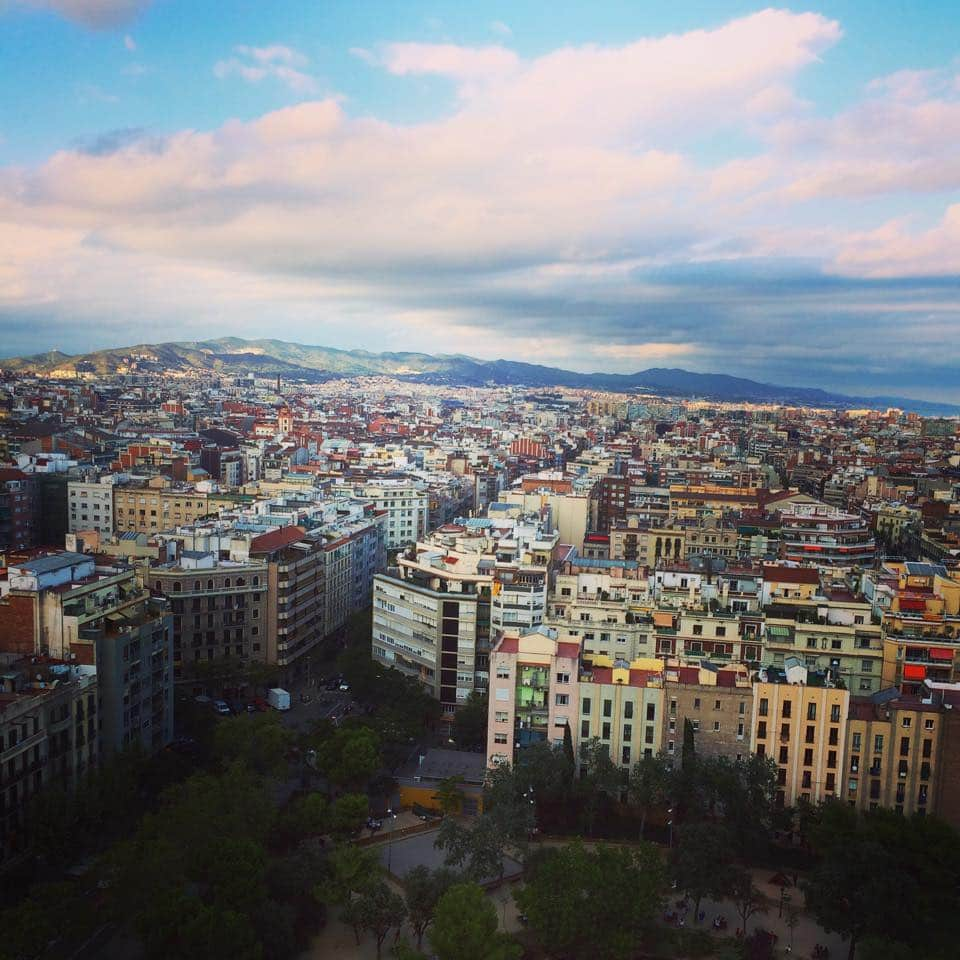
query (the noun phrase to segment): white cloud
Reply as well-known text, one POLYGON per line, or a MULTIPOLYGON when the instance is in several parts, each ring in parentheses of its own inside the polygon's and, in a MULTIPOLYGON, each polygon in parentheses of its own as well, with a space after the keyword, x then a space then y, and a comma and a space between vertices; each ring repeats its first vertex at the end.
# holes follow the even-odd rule
POLYGON ((315 78, 303 70, 309 63, 308 58, 298 51, 283 45, 273 45, 262 47, 239 45, 234 48, 235 57, 219 61, 214 65, 214 74, 220 79, 237 76, 250 83, 257 83, 266 79, 274 79, 283 83, 292 91, 299 94, 307 94, 315 92, 318 86, 315 78))
POLYGON ((24 5, 35 8, 51 10, 66 18, 91 29, 110 29, 133 19, 150 5, 153 0, 18 0, 24 5))

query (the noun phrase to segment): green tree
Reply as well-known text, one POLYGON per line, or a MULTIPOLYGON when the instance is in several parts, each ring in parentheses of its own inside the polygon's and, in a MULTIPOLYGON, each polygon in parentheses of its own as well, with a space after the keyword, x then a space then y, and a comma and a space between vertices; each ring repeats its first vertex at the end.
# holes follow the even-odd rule
POLYGON ((434 922, 428 933, 429 944, 439 960, 519 960, 522 949, 499 931, 495 907, 477 884, 466 883, 454 885, 444 893, 437 905, 434 922))
POLYGON ((672 857, 672 873, 679 889, 694 901, 694 917, 699 916, 701 902, 705 898, 721 900, 727 893, 732 875, 731 864, 733 853, 733 845, 728 831, 722 825, 699 824, 695 823, 682 826, 672 857))
POLYGON ((666 759, 661 756, 644 756, 636 763, 631 771, 628 783, 627 793, 630 803, 638 808, 641 815, 639 838, 643 838, 647 816, 651 808, 664 802, 669 797, 670 781, 670 770, 666 759))
POLYGON ((582 803, 586 833, 592 837, 594 830, 597 816, 604 801, 617 797, 623 785, 623 775, 610 758, 609 746, 594 738, 581 745, 580 776, 577 782, 577 790, 582 803))
POLYGON ((330 806, 327 819, 329 832, 335 837, 343 839, 355 835, 362 827, 368 815, 369 810, 367 797, 363 794, 344 794, 336 799, 330 806))
POLYGON ((286 755, 292 743, 292 733, 281 723, 278 714, 243 714, 223 720, 216 726, 213 737, 213 755, 224 762, 240 761, 258 774, 279 777, 286 772, 288 765, 286 755))
POLYGON ((344 789, 362 789, 381 766, 378 738, 374 731, 362 726, 340 728, 328 739, 319 745, 317 752, 317 766, 333 784, 344 789))
POLYGON ((458 776, 450 776, 439 782, 434 799, 438 801, 444 814, 456 814, 461 811, 464 798, 464 794, 461 788, 462 778, 458 776))
POLYGON ((444 819, 434 844, 445 852, 445 865, 459 869, 467 879, 477 882, 484 882, 494 878, 502 879, 504 872, 504 848, 509 835, 502 826, 503 821, 490 814, 485 814, 468 825, 451 818, 444 819))
POLYGON ((372 884, 380 880, 383 870, 375 850, 355 846, 354 844, 344 844, 335 848, 329 856, 329 878, 317 888, 315 892, 318 899, 323 902, 343 905, 349 902, 352 895, 362 893, 372 884))
POLYGON ((409 923, 417 938, 417 949, 421 947, 424 934, 433 920, 438 902, 447 889, 454 884, 456 878, 453 872, 444 868, 433 871, 423 865, 418 865, 409 871, 404 878, 405 897, 407 905, 409 923))
POLYGON ((326 798, 321 793, 314 792, 292 799, 279 816, 275 838, 283 845, 291 845, 304 839, 322 834, 327 828, 328 820, 328 806, 326 798))
POLYGON ((768 912, 770 904, 768 899, 753 883, 751 875, 747 870, 740 868, 733 868, 729 877, 727 890, 729 899, 733 902, 741 921, 741 928, 743 935, 747 936, 747 927, 749 919, 756 914, 768 912))
POLYGON ((527 883, 516 895, 515 900, 529 918, 530 926, 544 950, 552 956, 575 957, 595 957, 599 960, 624 960, 635 955, 639 944, 651 929, 661 908, 666 877, 659 852, 645 843, 633 850, 605 847, 590 852, 578 842, 565 847, 545 852, 528 869, 527 883))
POLYGON ((468 698, 464 704, 458 707, 453 724, 453 737, 458 749, 464 750, 485 749, 487 737, 488 703, 487 696, 474 691, 468 698))
POLYGON ((373 935, 375 940, 378 960, 381 956, 382 945, 390 930, 401 926, 406 915, 406 908, 403 898, 393 892, 382 879, 360 894, 356 901, 360 913, 362 927, 373 935))

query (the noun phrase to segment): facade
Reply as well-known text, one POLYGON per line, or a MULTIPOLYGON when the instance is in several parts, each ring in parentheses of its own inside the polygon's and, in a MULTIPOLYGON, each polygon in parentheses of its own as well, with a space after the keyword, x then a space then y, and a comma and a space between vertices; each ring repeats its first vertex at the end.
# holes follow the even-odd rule
POLYGON ((95 669, 51 661, 37 662, 27 661, 10 666, 0 680, 0 762, 4 773, 0 785, 0 867, 13 861, 27 849, 26 812, 35 796, 46 787, 58 787, 71 791, 98 762, 98 687, 95 669))
POLYGON ((223 659, 237 659, 243 664, 265 661, 267 656, 266 627, 268 568, 266 562, 237 563, 217 560, 212 554, 184 551, 177 562, 149 568, 146 572, 146 582, 152 594, 169 599, 172 613, 172 654, 177 679, 188 679, 202 662, 223 659))
POLYGON ((67 529, 69 533, 94 530, 106 537, 112 536, 114 527, 113 483, 78 481, 69 481, 67 485, 67 529))
POLYGON ((851 700, 845 763, 843 794, 848 803, 862 810, 889 808, 906 815, 929 813, 933 810, 941 772, 941 734, 944 727, 944 711, 933 703, 899 695, 896 690, 888 690, 867 700, 851 700))
POLYGON ((173 736, 173 619, 168 604, 150 597, 140 586, 133 569, 126 567, 97 567, 92 557, 62 552, 9 566, 0 601, 0 651, 9 655, 51 657, 72 665, 89 667, 97 676, 100 707, 99 734, 105 754, 136 745, 150 753, 168 744, 173 736))
POLYGON ((752 724, 754 752, 761 756, 767 756, 777 764, 776 802, 778 806, 795 806, 800 799, 815 804, 829 798, 843 796, 843 761, 845 754, 849 691, 833 687, 809 685, 807 673, 800 663, 788 664, 786 677, 780 682, 758 682, 755 686, 752 724))
POLYGON ((426 536, 429 526, 429 494, 415 482, 398 480, 367 484, 362 487, 361 496, 372 501, 376 510, 385 512, 385 545, 387 550, 396 550, 416 542, 426 536))
POLYGON ((207 493, 201 492, 188 485, 173 485, 165 478, 157 478, 144 485, 119 484, 114 487, 114 529, 119 533, 134 531, 152 534, 195 522, 210 513, 207 493))
POLYGON ((717 669, 707 666, 686 666, 668 663, 664 671, 661 743, 664 755, 681 758, 684 737, 685 723, 688 719, 693 727, 695 749, 698 756, 725 757, 730 760, 743 759, 751 750, 751 730, 754 692, 748 671, 739 664, 717 669))
POLYGON ((34 478, 17 469, 0 467, 0 550, 21 549, 33 546, 35 531, 36 496, 34 478))
POLYGON ((821 504, 793 504, 781 512, 781 556, 790 562, 814 564, 818 567, 843 568, 872 565, 876 554, 875 540, 867 522, 858 514, 849 513, 821 504))
POLYGON ((495 646, 490 657, 491 685, 489 708, 487 759, 490 766, 506 763, 515 764, 521 762, 523 750, 538 741, 562 746, 566 726, 576 736, 578 709, 579 649, 576 644, 558 642, 548 629, 542 628, 527 634, 503 635, 495 646))

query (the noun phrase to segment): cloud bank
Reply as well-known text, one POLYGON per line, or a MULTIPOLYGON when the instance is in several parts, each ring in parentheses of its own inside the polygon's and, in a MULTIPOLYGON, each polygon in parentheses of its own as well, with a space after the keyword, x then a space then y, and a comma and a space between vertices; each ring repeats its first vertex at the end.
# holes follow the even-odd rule
MULTIPOLYGON (((529 60, 509 49, 509 33, 484 47, 405 42, 359 52, 358 68, 382 71, 403 97, 407 83, 448 83, 457 95, 449 113, 429 122, 401 124, 353 114, 338 96, 304 101, 248 121, 157 136, 102 138, 98 149, 64 149, 34 167, 0 170, 0 314, 7 329, 26 318, 50 338, 75 330, 69 347, 80 347, 94 320, 101 338, 135 327, 173 335, 270 332, 329 345, 433 349, 546 361, 583 369, 625 369, 668 364, 857 390, 939 391, 960 358, 959 209, 944 198, 960 185, 960 89, 949 71, 906 72, 876 80, 848 107, 830 116, 818 113, 797 94, 797 79, 818 66, 843 35, 839 23, 817 14, 767 10, 713 28, 607 46, 568 46, 529 60), (915 219, 918 198, 940 216, 915 219)), ((274 77, 302 96, 315 89, 302 53, 277 45, 238 47, 214 68, 217 76, 255 83, 274 77)))

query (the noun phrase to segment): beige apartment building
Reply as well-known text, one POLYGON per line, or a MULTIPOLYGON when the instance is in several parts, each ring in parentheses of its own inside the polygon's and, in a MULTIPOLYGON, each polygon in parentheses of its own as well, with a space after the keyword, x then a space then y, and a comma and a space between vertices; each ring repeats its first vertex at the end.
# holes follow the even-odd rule
POLYGON ((754 753, 771 758, 777 765, 776 803, 780 806, 795 806, 800 799, 815 804, 832 797, 842 796, 843 761, 845 757, 847 720, 850 696, 848 691, 832 687, 811 686, 806 683, 806 670, 797 662, 788 666, 788 682, 758 682, 755 686, 752 724, 754 753))
POLYGON ((208 501, 208 494, 199 492, 189 485, 173 485, 165 476, 150 479, 145 485, 118 485, 114 487, 113 507, 114 513, 113 522, 116 533, 135 532, 156 533, 194 522, 208 515, 210 508, 208 501))

